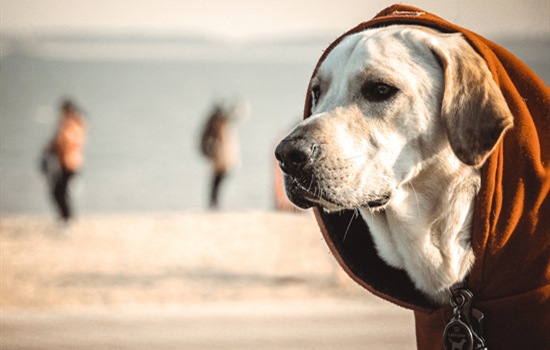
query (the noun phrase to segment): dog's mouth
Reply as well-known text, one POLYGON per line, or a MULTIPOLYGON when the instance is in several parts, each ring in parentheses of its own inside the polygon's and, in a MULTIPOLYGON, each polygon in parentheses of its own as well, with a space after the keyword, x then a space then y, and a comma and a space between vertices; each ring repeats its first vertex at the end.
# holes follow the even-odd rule
POLYGON ((345 210, 353 210, 362 207, 374 210, 382 210, 390 201, 392 196, 391 191, 382 192, 382 194, 370 195, 363 197, 357 196, 355 192, 350 188, 343 189, 335 192, 330 190, 313 185, 307 188, 296 179, 290 176, 286 175, 286 191, 289 198, 294 204, 304 209, 315 206, 319 206, 328 212, 335 212, 345 210))
POLYGON ((364 207, 373 210, 383 210, 384 208, 389 202, 391 198, 391 194, 387 193, 373 200, 364 201, 362 204, 358 203, 352 203, 348 202, 344 203, 333 201, 332 200, 319 197, 317 198, 313 198, 306 196, 304 197, 307 201, 315 204, 320 206, 327 211, 330 212, 346 210, 353 210, 360 207, 364 207))
POLYGON ((389 202, 391 198, 391 194, 390 193, 386 193, 379 198, 371 201, 368 201, 366 207, 370 208, 371 209, 383 207, 389 202))

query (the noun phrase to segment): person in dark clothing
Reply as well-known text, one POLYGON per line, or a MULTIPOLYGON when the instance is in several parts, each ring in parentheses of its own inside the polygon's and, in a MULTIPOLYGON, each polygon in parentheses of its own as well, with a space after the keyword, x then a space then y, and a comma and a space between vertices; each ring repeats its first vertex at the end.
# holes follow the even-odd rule
POLYGON ((214 108, 207 121, 201 136, 200 146, 201 152, 212 164, 213 170, 209 205, 211 209, 217 209, 219 206, 219 193, 221 185, 227 175, 239 162, 239 146, 237 130, 234 123, 246 114, 246 104, 238 103, 228 108, 222 104, 217 104, 214 108))
POLYGON ((76 107, 71 101, 67 100, 63 102, 61 109, 61 118, 58 128, 54 137, 43 152, 42 158, 41 169, 48 180, 53 199, 63 221, 68 221, 72 216, 72 212, 69 197, 68 189, 70 181, 74 174, 78 172, 83 163, 83 148, 85 141, 85 120, 76 107))
POLYGON ((68 187, 69 181, 74 174, 73 172, 62 169, 56 182, 53 190, 54 198, 57 204, 62 218, 66 221, 70 219, 72 215, 71 208, 69 204, 68 187))

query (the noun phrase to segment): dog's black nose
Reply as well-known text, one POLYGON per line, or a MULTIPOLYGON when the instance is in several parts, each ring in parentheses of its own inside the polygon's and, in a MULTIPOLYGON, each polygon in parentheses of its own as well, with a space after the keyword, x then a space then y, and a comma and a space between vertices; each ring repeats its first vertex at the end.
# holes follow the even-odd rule
POLYGON ((284 172, 290 175, 296 175, 313 156, 318 147, 314 142, 303 138, 291 139, 286 139, 286 138, 280 142, 275 151, 275 155, 283 172, 284 172))

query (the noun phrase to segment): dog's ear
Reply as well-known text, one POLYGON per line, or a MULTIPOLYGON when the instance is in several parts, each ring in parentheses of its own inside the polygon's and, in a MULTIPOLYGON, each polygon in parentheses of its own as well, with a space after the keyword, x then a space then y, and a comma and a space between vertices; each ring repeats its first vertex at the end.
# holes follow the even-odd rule
POLYGON ((446 128, 451 147, 458 158, 467 165, 476 166, 481 165, 493 150, 508 128, 513 127, 513 116, 485 61, 475 51, 460 34, 441 35, 431 43, 430 48, 445 71, 445 88, 441 110, 441 115, 446 128))

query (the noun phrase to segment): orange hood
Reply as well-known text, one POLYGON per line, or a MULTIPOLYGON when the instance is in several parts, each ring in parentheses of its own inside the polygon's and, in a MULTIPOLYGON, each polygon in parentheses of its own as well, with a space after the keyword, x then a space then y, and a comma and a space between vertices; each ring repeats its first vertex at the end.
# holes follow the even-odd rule
MULTIPOLYGON (((384 10, 371 20, 360 24, 343 35, 330 45, 319 60, 313 76, 329 52, 346 36, 366 29, 396 24, 409 24, 426 26, 446 33, 460 32, 477 52, 484 58, 514 117, 514 127, 508 132, 481 168, 482 184, 476 199, 472 243, 476 259, 467 286, 474 294, 474 306, 484 312, 486 317, 484 335, 489 349, 550 349, 550 202, 548 196, 550 185, 550 90, 532 71, 514 56, 499 46, 476 34, 416 8, 399 5, 394 5, 384 10)), ((335 214, 328 214, 315 208, 316 218, 329 247, 340 264, 357 283, 380 297, 415 311, 418 349, 443 349, 443 330, 454 314, 450 306, 437 309, 414 287, 405 272, 386 265, 378 256, 370 236, 363 233, 369 230, 361 218, 353 218, 353 211, 335 214)), ((310 116, 310 85, 305 103, 304 118, 310 116)))

